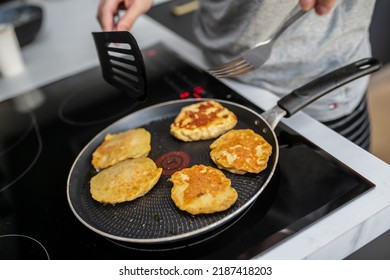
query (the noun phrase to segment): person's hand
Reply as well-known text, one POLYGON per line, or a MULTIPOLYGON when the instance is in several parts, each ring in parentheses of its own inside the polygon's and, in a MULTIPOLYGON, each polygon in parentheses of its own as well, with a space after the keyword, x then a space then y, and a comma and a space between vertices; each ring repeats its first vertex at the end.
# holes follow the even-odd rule
POLYGON ((100 0, 97 13, 97 18, 104 32, 105 31, 129 31, 138 17, 149 10, 152 6, 153 0, 100 0), (125 14, 116 22, 115 21, 116 16, 121 8, 125 10, 125 14))
POLYGON ((307 11, 313 8, 315 9, 315 10, 318 15, 326 15, 332 9, 335 4, 337 0, 299 0, 299 3, 302 9, 307 11))

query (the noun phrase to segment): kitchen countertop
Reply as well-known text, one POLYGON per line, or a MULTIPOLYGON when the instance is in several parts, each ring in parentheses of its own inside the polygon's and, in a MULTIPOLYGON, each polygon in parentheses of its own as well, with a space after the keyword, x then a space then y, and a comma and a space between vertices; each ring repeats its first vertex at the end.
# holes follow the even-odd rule
MULTIPOLYGON (((356 172, 374 183, 376 187, 330 214, 256 257, 256 259, 343 259, 383 233, 390 229, 390 166, 371 154, 363 150, 305 114, 300 112, 283 122, 356 172)), ((33 42, 22 49, 22 53, 26 66, 26 72, 12 78, 0 77, 0 101, 10 98, 98 65, 98 60, 91 34, 91 32, 100 30, 96 17, 97 0, 78 1, 74 0, 36 0, 28 2, 40 4, 44 9, 44 21, 41 31, 33 42)), ((198 48, 148 17, 143 15, 136 23, 132 31, 141 48, 150 46, 158 42, 163 42, 182 56, 202 68, 208 68, 198 48)), ((275 104, 277 97, 269 92, 236 82, 223 80, 226 84, 263 109, 268 109, 275 104)), ((155 1, 155 4, 166 1, 155 1)))

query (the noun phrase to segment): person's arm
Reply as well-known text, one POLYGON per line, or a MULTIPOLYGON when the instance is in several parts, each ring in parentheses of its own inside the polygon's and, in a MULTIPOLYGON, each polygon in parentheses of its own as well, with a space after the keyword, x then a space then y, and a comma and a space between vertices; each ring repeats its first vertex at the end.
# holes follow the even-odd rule
POLYGON ((97 18, 104 32, 105 31, 129 31, 138 17, 149 10, 152 6, 153 0, 101 0, 98 7, 97 18), (126 13, 115 23, 115 18, 122 6, 126 13))
POLYGON ((332 9, 335 4, 337 0, 299 0, 299 2, 303 10, 309 10, 313 8, 314 8, 317 14, 320 15, 326 15, 332 9))
MULTIPOLYGON (((105 31, 129 31, 138 17, 149 10, 152 6, 153 0, 101 0, 98 7, 97 18, 104 32, 105 31), (115 18, 119 11, 122 6, 125 10, 125 14, 115 23, 115 18)), ((332 9, 335 4, 337 0, 298 0, 303 10, 308 10, 314 8, 317 14, 321 15, 325 15, 332 9)))

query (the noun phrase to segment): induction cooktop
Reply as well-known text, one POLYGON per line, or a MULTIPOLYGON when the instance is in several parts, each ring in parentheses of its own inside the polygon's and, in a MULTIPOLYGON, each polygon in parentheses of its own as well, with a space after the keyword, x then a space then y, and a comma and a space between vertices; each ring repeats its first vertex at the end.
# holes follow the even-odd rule
POLYGON ((148 83, 147 101, 143 102, 134 101, 131 97, 107 84, 102 78, 100 68, 96 67, 23 94, 0 103, 0 259, 248 259, 264 252, 369 190, 374 185, 282 123, 278 125, 276 132, 280 147, 280 157, 275 173, 266 189, 247 211, 228 226, 177 246, 141 246, 127 242, 121 242, 104 237, 86 227, 75 217, 69 206, 66 193, 68 176, 73 163, 86 144, 99 132, 117 120, 143 108, 166 101, 190 98, 217 98, 241 104, 259 112, 263 111, 204 71, 194 66, 161 43, 143 50, 148 83))

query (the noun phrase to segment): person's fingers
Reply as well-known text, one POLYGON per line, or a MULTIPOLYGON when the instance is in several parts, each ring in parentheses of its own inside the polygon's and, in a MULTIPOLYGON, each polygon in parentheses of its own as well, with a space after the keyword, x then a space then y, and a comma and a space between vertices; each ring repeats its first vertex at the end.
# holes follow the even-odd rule
POLYGON ((321 15, 325 15, 330 12, 331 8, 332 9, 336 2, 336 0, 318 0, 315 6, 315 10, 317 14, 321 15))
POLYGON ((113 31, 115 27, 114 18, 117 13, 118 9, 118 1, 100 1, 98 9, 97 18, 104 32, 105 31, 113 31))
POLYGON ((330 11, 333 7, 335 4, 337 0, 300 0, 299 3, 302 9, 307 11, 307 10, 314 8, 317 14, 321 15, 325 15, 330 12, 330 11))
POLYGON ((145 1, 127 0, 124 2, 126 9, 127 9, 125 14, 121 17, 117 24, 116 29, 118 31, 129 31, 132 27, 137 18, 144 13, 149 10, 152 4, 152 1, 145 1))
POLYGON ((140 14, 142 14, 137 11, 132 9, 128 9, 125 14, 121 17, 117 23, 115 30, 118 31, 129 31, 133 25, 135 21, 140 15, 140 14))
POLYGON ((302 9, 306 11, 307 11, 313 8, 316 2, 316 0, 300 0, 299 3, 302 9))

